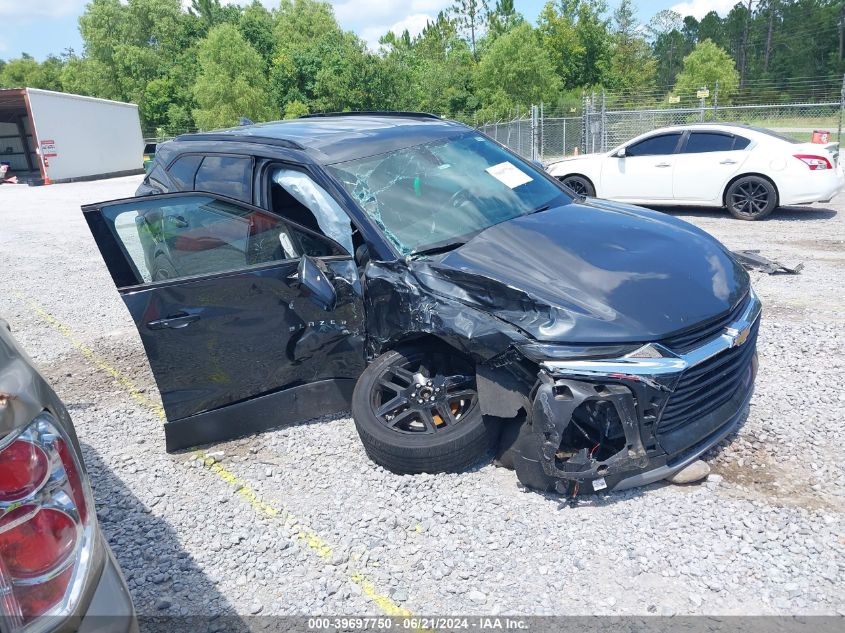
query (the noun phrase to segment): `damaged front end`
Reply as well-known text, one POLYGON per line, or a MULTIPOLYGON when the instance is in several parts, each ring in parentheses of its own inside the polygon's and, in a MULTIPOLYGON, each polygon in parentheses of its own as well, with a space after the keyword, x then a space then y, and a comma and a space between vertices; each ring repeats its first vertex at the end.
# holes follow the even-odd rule
POLYGON ((618 357, 611 353, 599 358, 542 358, 536 345, 519 359, 500 358, 479 372, 479 397, 487 413, 504 417, 521 416, 521 422, 506 425, 499 451, 499 463, 514 469, 521 483, 527 487, 573 495, 587 491, 616 490, 646 484, 673 475, 734 430, 751 396, 757 366, 756 341, 761 305, 753 292, 726 321, 701 329, 698 337, 690 335, 645 345, 618 357))

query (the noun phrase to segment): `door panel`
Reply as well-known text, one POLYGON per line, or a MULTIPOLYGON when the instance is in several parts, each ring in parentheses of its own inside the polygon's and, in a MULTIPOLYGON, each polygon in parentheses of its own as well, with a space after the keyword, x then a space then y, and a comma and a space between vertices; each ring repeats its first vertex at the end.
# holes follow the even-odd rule
MULTIPOLYGON (((139 332, 159 388, 169 422, 179 420, 266 394, 323 380, 356 378, 364 366, 363 312, 360 282, 352 258, 336 255, 343 250, 335 244, 257 208, 208 195, 187 193, 161 195, 94 205, 84 208, 87 221, 139 332), (326 256, 318 261, 335 288, 336 300, 330 311, 301 291, 297 278, 301 258, 289 256, 302 237, 322 241, 326 256)), ((320 403, 314 403, 314 415, 321 415, 320 403)))
POLYGON ((667 200, 672 198, 672 175, 676 158, 674 152, 681 138, 681 133, 665 133, 651 136, 631 144, 625 147, 625 155, 621 157, 612 156, 605 158, 601 175, 601 197, 623 200, 628 199, 667 200))
POLYGON ((675 156, 612 157, 605 158, 601 176, 601 197, 620 200, 631 199, 662 200, 672 198, 672 175, 675 156))
POLYGON ((680 153, 675 156, 675 166, 673 176, 673 194, 676 199, 685 200, 713 201, 721 203, 721 197, 728 180, 737 174, 749 155, 748 151, 734 150, 737 138, 730 134, 715 132, 691 132, 685 146, 680 153))
POLYGON ((748 156, 748 152, 735 151, 713 153, 677 155, 673 177, 673 193, 675 198, 681 200, 691 200, 712 201, 720 199, 726 184, 731 177, 737 173, 748 156))

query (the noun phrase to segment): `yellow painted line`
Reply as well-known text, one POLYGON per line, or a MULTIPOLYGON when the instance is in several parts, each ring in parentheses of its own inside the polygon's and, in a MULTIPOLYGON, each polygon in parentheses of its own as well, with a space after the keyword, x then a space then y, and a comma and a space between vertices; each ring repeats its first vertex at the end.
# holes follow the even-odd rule
POLYGON ((80 353, 97 367, 111 376, 128 394, 132 399, 152 412, 159 418, 166 421, 166 417, 162 406, 147 397, 131 380, 100 357, 90 348, 81 342, 72 329, 51 315, 38 304, 18 291, 13 291, 19 300, 29 306, 36 315, 66 338, 80 353))
MULTIPOLYGON (((237 488, 237 494, 258 512, 273 519, 281 519, 287 527, 299 526, 293 532, 293 537, 305 544, 310 551, 325 561, 330 561, 334 549, 315 532, 303 526, 300 520, 284 507, 280 509, 262 500, 259 494, 250 486, 248 482, 224 467, 212 457, 198 449, 192 452, 213 473, 223 482, 237 488)), ((113 378, 133 400, 150 411, 161 420, 166 421, 166 416, 161 405, 147 397, 130 378, 112 366, 78 338, 73 329, 58 320, 37 303, 18 291, 13 291, 19 300, 30 308, 40 319, 59 333, 90 362, 113 378)), ((375 585, 361 572, 349 570, 348 579, 360 587, 364 596, 372 600, 385 615, 404 617, 412 616, 412 612, 397 604, 389 597, 379 592, 375 585)))

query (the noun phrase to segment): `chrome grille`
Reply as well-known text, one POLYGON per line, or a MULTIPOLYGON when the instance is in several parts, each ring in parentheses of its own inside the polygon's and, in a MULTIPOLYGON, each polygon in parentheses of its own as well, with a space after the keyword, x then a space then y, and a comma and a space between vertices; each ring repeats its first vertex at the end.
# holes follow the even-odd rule
POLYGON ((742 386, 754 354, 759 326, 759 318, 754 324, 747 340, 740 346, 726 350, 685 371, 662 412, 658 427, 658 434, 671 432, 694 420, 699 419, 715 411, 729 401, 742 386))
POLYGON ((660 341, 665 346, 675 352, 685 352, 718 335, 726 327, 733 323, 743 314, 751 298, 747 294, 729 313, 706 322, 698 324, 694 327, 660 341))

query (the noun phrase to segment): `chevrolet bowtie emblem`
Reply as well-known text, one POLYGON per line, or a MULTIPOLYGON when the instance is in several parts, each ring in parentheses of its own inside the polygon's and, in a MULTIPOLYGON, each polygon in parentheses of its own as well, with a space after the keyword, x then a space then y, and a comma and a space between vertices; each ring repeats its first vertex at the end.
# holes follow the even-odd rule
POLYGON ((732 347, 738 347, 744 344, 748 338, 751 332, 751 325, 747 325, 741 329, 730 328, 726 331, 733 337, 732 347))

